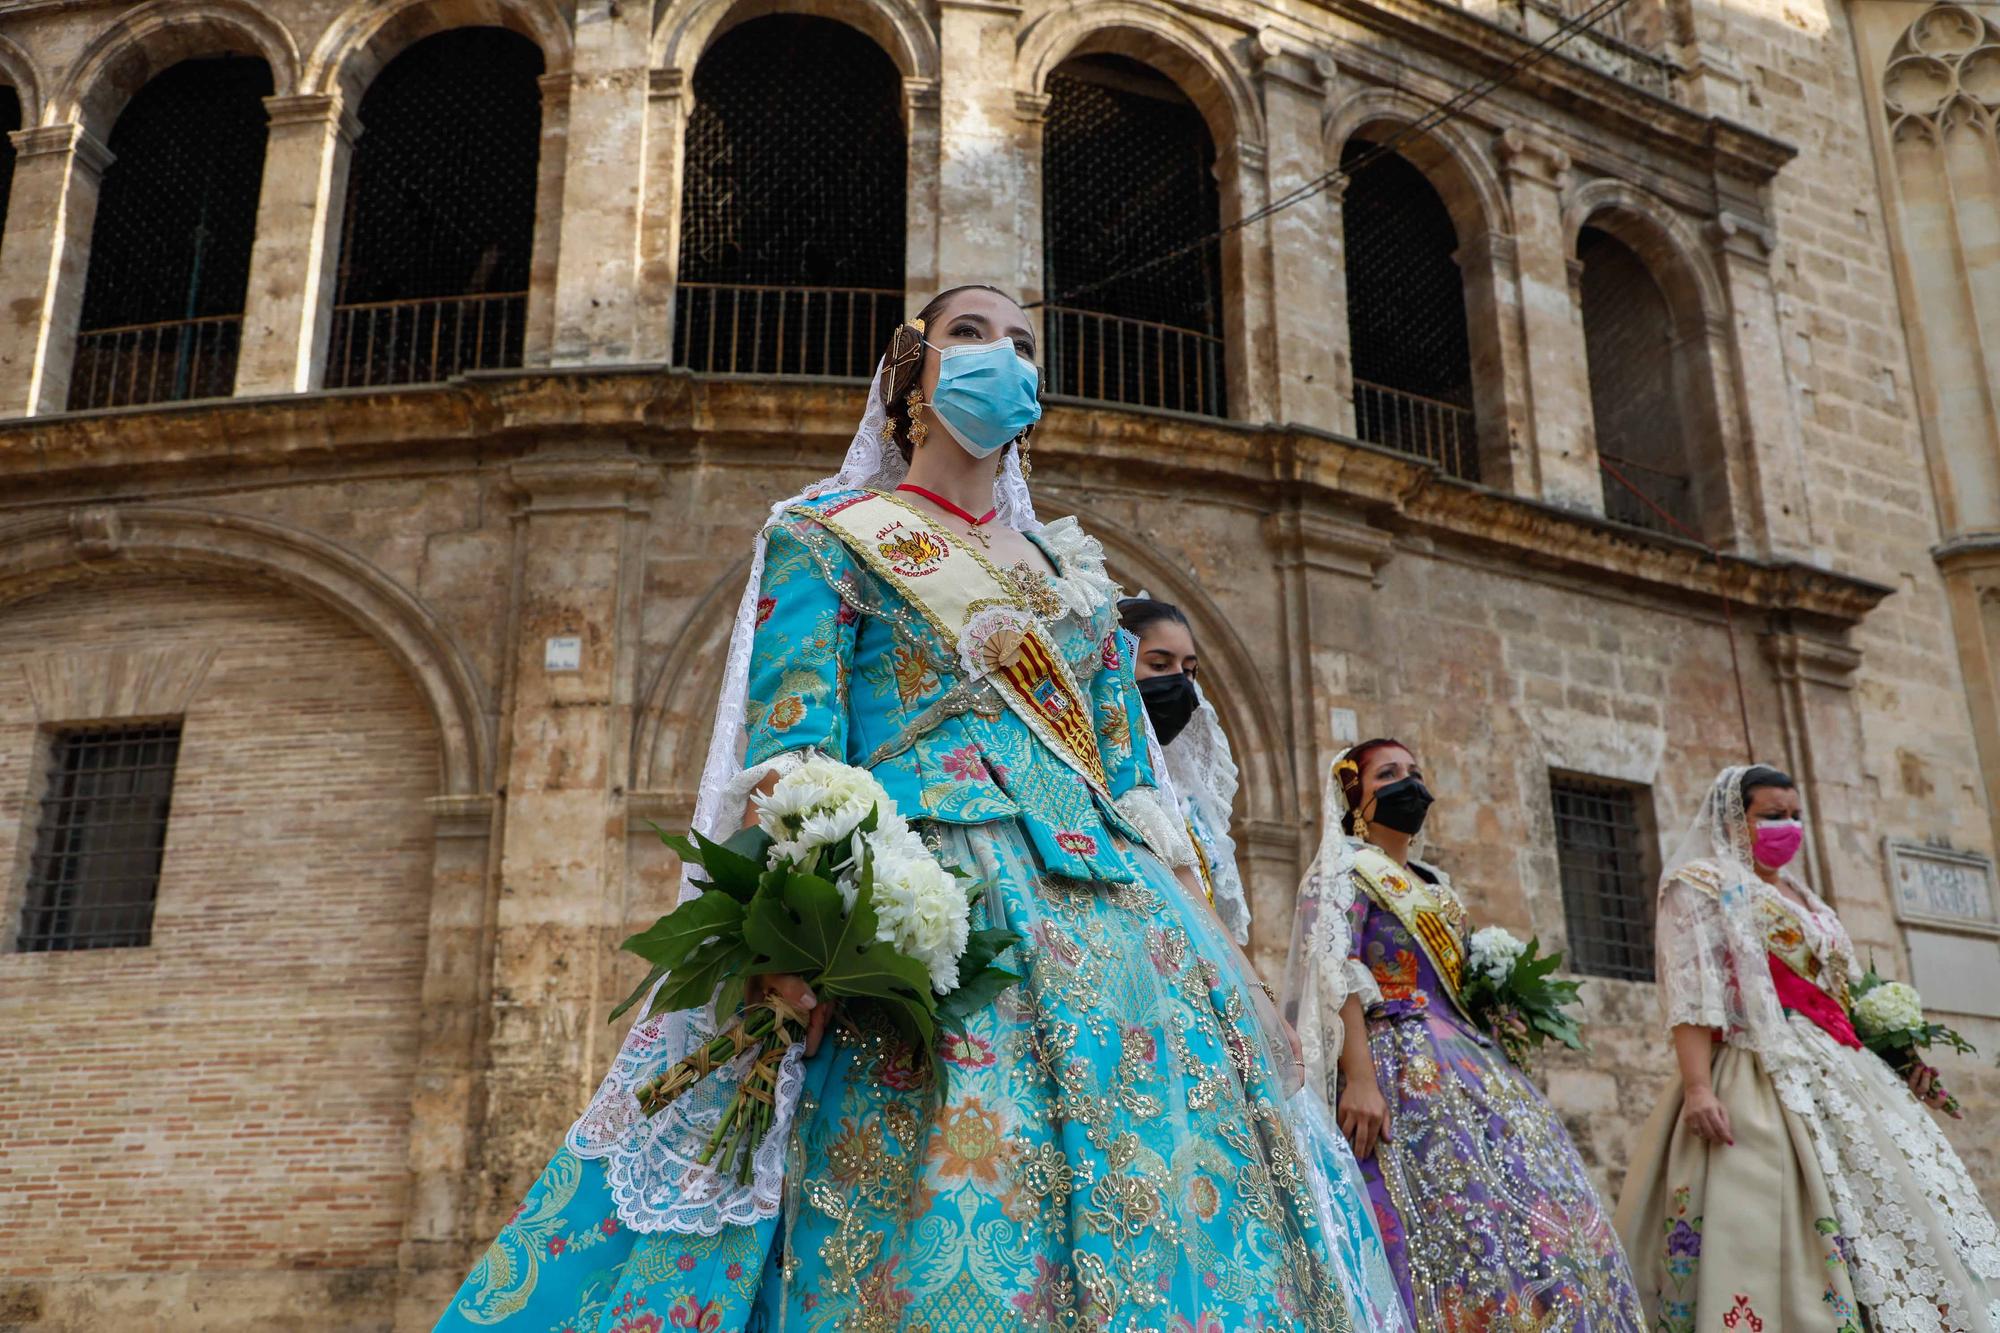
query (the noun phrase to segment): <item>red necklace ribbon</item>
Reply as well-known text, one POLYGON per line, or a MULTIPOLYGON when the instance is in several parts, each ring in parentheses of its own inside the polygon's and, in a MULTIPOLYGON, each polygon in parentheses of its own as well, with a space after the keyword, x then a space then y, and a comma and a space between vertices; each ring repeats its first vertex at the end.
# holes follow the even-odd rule
POLYGON ((897 486, 896 490, 911 492, 929 500, 951 514, 976 528, 993 520, 997 515, 997 508, 991 509, 982 516, 976 517, 953 502, 922 487, 907 482, 897 486))

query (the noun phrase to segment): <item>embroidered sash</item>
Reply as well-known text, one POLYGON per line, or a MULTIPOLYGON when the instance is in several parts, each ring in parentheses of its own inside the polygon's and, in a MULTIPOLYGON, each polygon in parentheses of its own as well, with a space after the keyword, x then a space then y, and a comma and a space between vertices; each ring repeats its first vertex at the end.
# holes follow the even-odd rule
MULTIPOLYGON (((792 511, 829 527, 873 571, 920 609, 947 644, 956 645, 968 621, 980 611, 997 606, 1028 610, 1022 594, 978 552, 913 509, 882 493, 869 491, 823 508, 802 507, 792 511)), ((990 673, 1003 700, 1045 746, 1109 802, 1108 782, 1094 729, 1092 711, 1061 655, 1038 626, 1029 625, 1013 658, 990 673)))
POLYGON ((1461 995, 1466 958, 1464 942, 1468 921, 1464 907, 1450 889, 1432 885, 1404 869, 1378 849, 1369 844, 1356 850, 1352 870, 1372 901, 1397 917, 1424 951, 1456 1007, 1469 1019, 1461 995))

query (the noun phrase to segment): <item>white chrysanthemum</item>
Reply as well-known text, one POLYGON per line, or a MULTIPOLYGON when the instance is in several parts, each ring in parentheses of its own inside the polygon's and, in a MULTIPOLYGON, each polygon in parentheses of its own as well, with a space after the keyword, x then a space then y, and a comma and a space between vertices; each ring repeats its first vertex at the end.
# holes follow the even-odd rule
POLYGON ((1871 990, 1857 1002, 1854 1013, 1856 1025, 1864 1036, 1876 1036, 1919 1027, 1925 1022, 1919 993, 1908 984, 1900 982, 1886 982, 1871 990))
MULTIPOLYGON (((934 991, 942 995, 958 988, 958 963, 966 947, 969 931, 969 906, 965 892, 954 876, 943 868, 914 834, 879 831, 864 836, 874 867, 875 888, 872 902, 878 915, 877 938, 926 967, 934 991)), ((854 890, 843 887, 843 896, 851 907, 854 890)))
POLYGON ((1489 926, 1474 932, 1470 940, 1469 959, 1472 969, 1497 983, 1504 982, 1511 973, 1517 961, 1525 954, 1527 946, 1524 942, 1503 927, 1489 926))
POLYGON ((819 848, 844 842, 871 810, 893 810, 885 790, 866 770, 823 758, 813 758, 779 780, 770 793, 755 797, 759 826, 774 839, 769 863, 787 859, 798 862, 819 848))

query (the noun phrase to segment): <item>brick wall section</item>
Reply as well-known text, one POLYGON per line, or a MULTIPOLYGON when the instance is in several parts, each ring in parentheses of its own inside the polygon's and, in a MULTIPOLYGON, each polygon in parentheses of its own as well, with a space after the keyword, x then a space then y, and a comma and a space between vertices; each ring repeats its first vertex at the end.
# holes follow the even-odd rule
POLYGON ((130 645, 211 644, 216 655, 187 712, 152 945, 148 948, 0 957, 0 1228, 10 1239, 0 1308, 73 1326, 110 1314, 165 1328, 167 1311, 207 1328, 280 1326, 280 1312, 310 1289, 329 1327, 365 1327, 385 1299, 403 1221, 409 1107, 430 858, 427 798, 437 790, 437 754, 430 720, 391 659, 357 628, 294 595, 245 586, 155 578, 69 586, 9 609, 0 656, 0 865, 16 865, 16 838, 31 836, 34 813, 26 766, 36 720, 21 664, 26 655, 130 645), (292 1269, 351 1271, 302 1279, 292 1269))

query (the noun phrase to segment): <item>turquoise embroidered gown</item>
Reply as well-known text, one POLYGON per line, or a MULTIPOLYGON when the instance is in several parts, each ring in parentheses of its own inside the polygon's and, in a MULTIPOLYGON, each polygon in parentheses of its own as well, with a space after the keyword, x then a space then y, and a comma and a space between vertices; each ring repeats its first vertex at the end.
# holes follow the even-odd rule
POLYGON ((810 516, 810 506, 770 530, 749 691, 747 764, 814 750, 871 769, 906 816, 938 841, 947 862, 980 869, 993 885, 975 911, 1025 937, 1014 964, 1027 975, 949 1047, 946 1100, 913 1080, 910 1053, 879 1033, 834 1030, 806 1071, 781 1215, 707 1236, 630 1228, 598 1161, 561 1150, 441 1317, 439 1329, 502 1328, 520 1333, 659 1333, 663 1330, 1174 1330, 1180 1333, 1401 1328, 1399 1303, 1352 1158, 1335 1133, 1303 1131, 1258 1017, 1261 995, 1241 956, 1141 839, 1158 823, 1129 638, 1120 631, 1098 547, 1067 521, 1044 528, 1038 543, 1060 575, 1007 574, 1065 656, 1092 709, 1113 801, 1099 799, 984 686, 967 680, 954 652, 907 601, 810 516))

